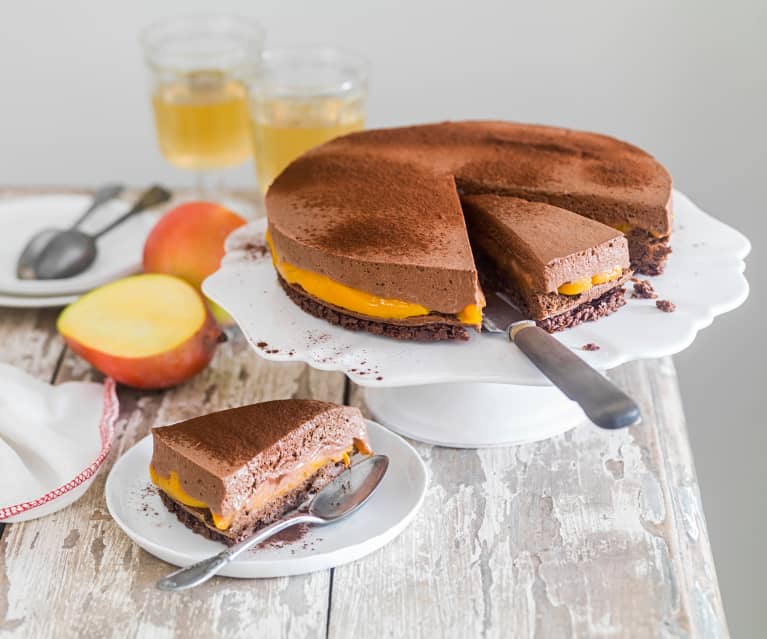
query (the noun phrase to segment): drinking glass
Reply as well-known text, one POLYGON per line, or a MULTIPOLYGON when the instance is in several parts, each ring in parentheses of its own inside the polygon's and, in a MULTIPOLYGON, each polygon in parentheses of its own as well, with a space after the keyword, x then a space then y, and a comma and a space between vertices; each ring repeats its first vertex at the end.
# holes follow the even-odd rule
POLYGON ((251 153, 247 106, 247 85, 258 72, 263 45, 264 31, 257 23, 243 18, 228 16, 191 16, 165 20, 146 28, 141 39, 145 58, 150 74, 152 102, 158 142, 162 154, 173 166, 197 172, 198 190, 203 190, 205 174, 247 162, 251 153))
POLYGON ((256 175, 262 192, 266 191, 274 179, 292 160, 313 147, 340 135, 364 128, 367 91, 367 64, 364 59, 353 53, 327 47, 272 48, 263 52, 261 69, 256 81, 250 87, 250 119, 256 175))

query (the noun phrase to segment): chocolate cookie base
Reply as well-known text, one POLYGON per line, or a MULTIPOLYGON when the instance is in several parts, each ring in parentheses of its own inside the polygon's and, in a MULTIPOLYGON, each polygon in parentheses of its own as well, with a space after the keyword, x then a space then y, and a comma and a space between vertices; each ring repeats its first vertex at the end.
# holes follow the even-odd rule
MULTIPOLYGON (((561 331, 589 321, 594 321, 611 314, 626 304, 625 295, 625 289, 621 286, 616 286, 597 298, 586 301, 579 305, 566 311, 546 318, 534 320, 538 326, 551 333, 561 331)), ((531 316, 525 304, 525 300, 514 291, 501 287, 505 290, 510 299, 525 317, 531 316)))
POLYGON ((186 506, 174 500, 161 490, 159 492, 162 502, 170 512, 175 514, 178 520, 192 531, 209 539, 231 545, 250 537, 259 529, 276 521, 286 513, 298 507, 308 498, 320 490, 346 469, 342 462, 327 464, 304 482, 301 486, 271 502, 264 508, 253 514, 247 524, 236 529, 220 530, 216 528, 208 510, 186 506))
POLYGON ((538 326, 551 333, 573 327, 584 322, 593 321, 611 314, 626 304, 625 297, 625 289, 620 286, 609 291, 600 297, 584 303, 569 311, 543 320, 535 320, 538 326))
POLYGON ((280 284, 290 299, 304 311, 314 316, 346 329, 358 331, 366 331, 373 334, 401 340, 422 341, 468 340, 468 333, 466 328, 457 321, 451 322, 446 318, 442 321, 434 316, 424 316, 429 319, 420 325, 389 323, 384 320, 364 319, 344 312, 340 310, 322 303, 309 295, 299 287, 288 284, 279 274, 277 276, 280 284))
POLYGON ((634 229, 626 234, 629 245, 629 251, 632 267, 637 273, 654 276, 662 274, 668 257, 672 250, 669 244, 670 237, 658 238, 640 229, 634 229))

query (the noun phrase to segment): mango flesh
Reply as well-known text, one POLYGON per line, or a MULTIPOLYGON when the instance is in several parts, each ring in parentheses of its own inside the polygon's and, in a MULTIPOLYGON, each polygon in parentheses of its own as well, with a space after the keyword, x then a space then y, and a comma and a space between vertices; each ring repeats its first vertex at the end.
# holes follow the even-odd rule
MULTIPOLYGON (((153 228, 146 240, 143 255, 143 269, 145 273, 165 273, 182 278, 199 290, 204 279, 217 270, 225 253, 224 244, 227 237, 232 231, 246 223, 243 218, 220 205, 208 202, 189 202, 176 207, 164 214, 153 228)), ((209 302, 215 317, 224 324, 231 323, 231 318, 219 307, 209 302)))
POLYGON ((160 274, 146 274, 125 278, 95 289, 67 307, 58 318, 57 327, 71 349, 101 372, 126 385, 147 389, 168 388, 189 379, 208 365, 215 351, 220 332, 201 295, 190 285, 179 278, 160 274))

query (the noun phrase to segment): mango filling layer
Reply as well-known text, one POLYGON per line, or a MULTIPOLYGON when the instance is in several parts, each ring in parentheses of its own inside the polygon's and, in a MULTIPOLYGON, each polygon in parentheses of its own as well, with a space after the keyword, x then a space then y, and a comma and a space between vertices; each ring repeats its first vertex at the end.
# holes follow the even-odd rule
POLYGON ((610 270, 596 274, 589 278, 585 278, 565 283, 558 287, 557 292, 564 295, 577 295, 587 291, 594 286, 615 280, 621 276, 623 272, 623 268, 619 265, 610 270))
MULTIPOLYGON (((290 284, 300 285, 307 293, 323 301, 338 307, 364 315, 385 319, 403 319, 428 315, 431 311, 422 305, 389 298, 380 297, 342 284, 320 274, 297 267, 283 260, 277 255, 270 237, 267 232, 266 239, 270 249, 274 266, 280 275, 290 284)), ((476 304, 470 304, 457 314, 458 320, 466 324, 480 326, 482 319, 482 307, 476 304)))
MULTIPOLYGON (((328 463, 335 463, 342 461, 348 467, 351 463, 351 457, 355 447, 353 446, 339 455, 321 457, 273 480, 264 482, 257 487, 245 506, 250 510, 257 511, 264 507, 268 502, 278 498, 298 488, 312 475, 328 463)), ((220 530, 227 530, 231 525, 237 511, 226 514, 219 514, 212 510, 205 502, 191 496, 182 487, 178 474, 171 470, 169 477, 162 477, 157 474, 154 468, 150 465, 149 469, 150 477, 153 483, 175 501, 193 508, 207 509, 210 513, 216 528, 220 530)))

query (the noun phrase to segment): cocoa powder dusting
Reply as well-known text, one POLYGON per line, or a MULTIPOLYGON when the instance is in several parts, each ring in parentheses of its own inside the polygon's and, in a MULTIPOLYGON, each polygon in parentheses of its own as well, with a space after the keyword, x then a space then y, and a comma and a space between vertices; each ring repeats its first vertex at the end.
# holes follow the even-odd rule
POLYGON ((397 162, 366 153, 342 153, 331 149, 302 156, 291 165, 291 170, 282 174, 271 188, 277 198, 283 193, 302 202, 301 208, 324 213, 325 225, 305 240, 316 247, 349 255, 367 255, 374 249, 392 256, 410 255, 447 248, 447 229, 464 226, 459 203, 452 178, 438 175, 420 165, 404 161, 397 162), (354 216, 335 215, 335 211, 348 211, 353 193, 354 216))
POLYGON ((272 537, 257 545, 256 548, 281 548, 288 544, 292 544, 301 540, 306 536, 310 529, 308 525, 304 524, 300 524, 285 529, 272 537))

